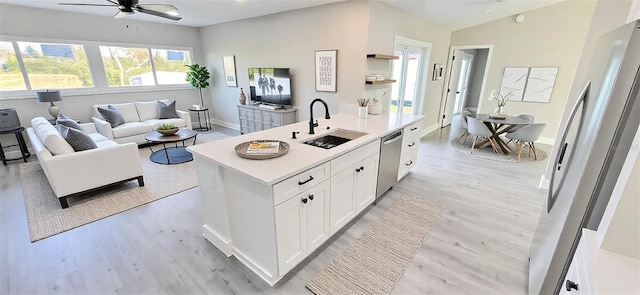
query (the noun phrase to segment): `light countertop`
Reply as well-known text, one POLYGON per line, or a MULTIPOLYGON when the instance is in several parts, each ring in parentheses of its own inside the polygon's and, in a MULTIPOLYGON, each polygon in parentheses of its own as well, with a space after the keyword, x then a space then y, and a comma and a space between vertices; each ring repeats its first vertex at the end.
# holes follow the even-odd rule
POLYGON ((203 157, 225 168, 232 169, 267 185, 271 185, 318 165, 380 138, 394 131, 421 120, 424 116, 407 114, 401 115, 391 114, 369 115, 367 119, 358 119, 357 114, 345 113, 331 115, 331 119, 327 120, 323 117, 317 117, 319 126, 315 128, 315 135, 309 135, 309 120, 305 121, 257 132, 187 147, 188 151, 194 154, 196 164, 203 157), (290 147, 288 153, 280 157, 266 160, 254 160, 242 158, 236 155, 235 146, 251 140, 278 140, 288 143, 290 147), (319 137, 338 128, 366 133, 365 135, 328 150, 308 145, 301 142, 311 138, 319 137), (299 132, 296 139, 291 139, 293 130, 299 132))

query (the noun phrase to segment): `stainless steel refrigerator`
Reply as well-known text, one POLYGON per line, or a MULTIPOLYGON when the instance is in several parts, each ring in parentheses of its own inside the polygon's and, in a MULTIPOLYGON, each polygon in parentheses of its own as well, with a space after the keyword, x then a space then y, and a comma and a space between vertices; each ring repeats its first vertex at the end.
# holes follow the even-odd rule
POLYGON ((564 283, 564 279, 579 241, 582 228, 597 229, 628 151, 640 122, 639 84, 640 66, 640 19, 616 29, 599 38, 587 75, 587 82, 568 116, 566 126, 557 134, 562 137, 561 146, 550 164, 553 169, 546 205, 541 214, 531 246, 529 272, 529 294, 558 294, 564 283))

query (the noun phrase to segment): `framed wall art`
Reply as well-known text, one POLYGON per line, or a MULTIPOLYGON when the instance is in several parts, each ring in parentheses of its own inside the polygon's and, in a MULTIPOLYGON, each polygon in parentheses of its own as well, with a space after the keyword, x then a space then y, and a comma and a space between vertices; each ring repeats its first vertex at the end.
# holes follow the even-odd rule
POLYGON ((522 101, 526 83, 527 81, 527 76, 529 72, 529 67, 505 67, 501 84, 500 91, 501 95, 505 95, 512 91, 512 95, 508 100, 522 101))
POLYGON ((439 63, 434 63, 433 71, 432 80, 433 81, 439 80, 443 78, 443 65, 439 63))
POLYGON ((235 65, 235 56, 231 55, 229 56, 223 56, 223 62, 224 74, 225 82, 226 86, 235 87, 237 87, 237 81, 235 65))
POLYGON ((319 51, 315 51, 315 91, 333 92, 337 92, 337 50, 321 50, 319 51))
POLYGON ((557 67, 532 67, 530 70, 524 95, 523 101, 532 102, 549 102, 559 68, 557 67))

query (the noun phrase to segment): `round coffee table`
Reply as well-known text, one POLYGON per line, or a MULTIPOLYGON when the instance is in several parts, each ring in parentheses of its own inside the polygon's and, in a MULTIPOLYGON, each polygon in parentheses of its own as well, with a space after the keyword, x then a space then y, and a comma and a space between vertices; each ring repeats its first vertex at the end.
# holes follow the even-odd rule
POLYGON ((150 143, 149 147, 151 151, 150 160, 153 162, 160 164, 178 164, 188 162, 193 160, 193 155, 186 150, 185 141, 193 138, 193 145, 195 144, 197 133, 196 131, 188 129, 178 129, 180 130, 173 135, 169 136, 163 136, 160 132, 154 131, 145 135, 145 139, 150 143), (162 149, 155 151, 154 152, 150 145, 155 143, 159 143, 163 145, 162 149), (173 143, 176 145, 167 147, 167 145, 173 143), (182 141, 182 146, 177 145, 182 141))

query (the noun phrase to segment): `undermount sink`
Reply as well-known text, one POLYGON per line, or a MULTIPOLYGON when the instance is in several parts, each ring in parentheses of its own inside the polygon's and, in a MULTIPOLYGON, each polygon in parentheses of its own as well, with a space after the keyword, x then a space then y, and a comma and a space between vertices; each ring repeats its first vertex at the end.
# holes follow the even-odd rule
POLYGON ((309 145, 326 149, 330 149, 354 139, 358 138, 367 134, 359 132, 342 129, 337 129, 322 136, 304 141, 303 143, 309 145))

